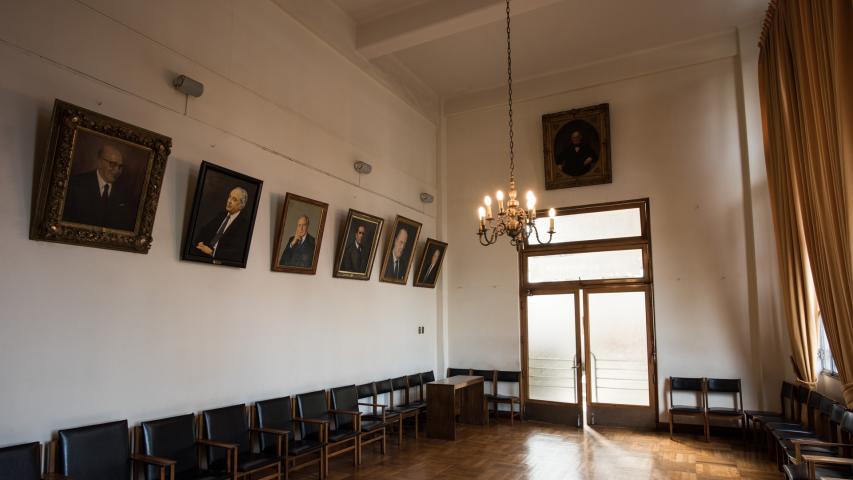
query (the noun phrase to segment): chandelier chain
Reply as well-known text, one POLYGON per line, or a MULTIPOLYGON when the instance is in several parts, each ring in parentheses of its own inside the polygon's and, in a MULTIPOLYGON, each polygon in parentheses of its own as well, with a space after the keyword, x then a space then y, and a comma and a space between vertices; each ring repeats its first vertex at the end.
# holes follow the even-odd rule
POLYGON ((508 115, 509 137, 510 176, 512 178, 514 178, 514 150, 513 127, 512 87, 512 68, 511 45, 510 14, 510 0, 506 0, 506 19, 507 47, 507 66, 508 88, 508 115))

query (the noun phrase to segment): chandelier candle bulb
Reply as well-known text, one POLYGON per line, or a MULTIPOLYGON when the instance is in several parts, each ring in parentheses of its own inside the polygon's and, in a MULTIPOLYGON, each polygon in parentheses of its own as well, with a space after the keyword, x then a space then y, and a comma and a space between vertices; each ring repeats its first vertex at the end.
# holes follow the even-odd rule
POLYGON ((554 208, 550 208, 548 211, 549 219, 549 233, 553 234, 555 230, 555 219, 556 213, 554 208))
POLYGON ((498 190, 496 193, 496 198, 498 202, 498 210, 499 214, 502 214, 504 209, 503 204, 504 194, 502 190, 498 190))
POLYGON ((491 197, 487 195, 484 198, 486 219, 487 218, 491 219, 493 218, 491 206, 491 197))

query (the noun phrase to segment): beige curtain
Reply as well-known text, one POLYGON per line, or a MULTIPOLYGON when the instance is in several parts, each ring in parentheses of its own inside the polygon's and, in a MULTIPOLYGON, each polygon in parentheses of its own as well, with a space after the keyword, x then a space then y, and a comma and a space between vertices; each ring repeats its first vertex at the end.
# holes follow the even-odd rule
POLYGON ((838 366, 848 407, 853 405, 853 258, 851 254, 851 221, 853 193, 853 60, 853 0, 781 0, 771 3, 762 38, 759 68, 766 159, 776 233, 785 292, 789 296, 787 310, 795 363, 803 380, 812 381, 807 370, 814 360, 814 323, 809 319, 808 278, 809 262, 817 297, 832 352, 838 366))

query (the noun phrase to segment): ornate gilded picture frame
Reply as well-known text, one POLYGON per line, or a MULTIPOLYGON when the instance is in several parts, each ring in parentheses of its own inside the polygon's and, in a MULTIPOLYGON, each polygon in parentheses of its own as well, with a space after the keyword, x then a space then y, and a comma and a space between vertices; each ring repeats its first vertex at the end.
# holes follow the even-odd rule
POLYGON ((188 228, 185 236, 182 252, 182 260, 245 268, 247 263, 263 182, 260 180, 208 162, 203 161, 200 168, 188 228))
POLYGON ((337 278, 345 278, 361 280, 370 280, 372 268, 384 221, 382 218, 352 209, 350 209, 344 224, 338 245, 333 272, 333 276, 337 278))
POLYGON ((611 183, 612 179, 609 115, 609 104, 603 104, 543 115, 542 119, 544 148, 545 185, 547 190, 611 183))
POLYGON ((329 204, 290 193, 287 192, 273 250, 272 271, 308 274, 315 274, 323 236, 324 226, 329 204))
POLYGON ((420 262, 416 271, 414 282, 414 287, 434 288, 440 275, 448 244, 431 238, 428 238, 424 247, 420 262))
POLYGON ((379 280, 383 282, 395 283, 405 285, 407 282, 412 263, 414 263, 415 250, 418 240, 422 224, 411 219, 398 215, 388 234, 388 239, 379 280))
POLYGON ((167 161, 171 148, 171 138, 57 99, 54 104, 50 137, 46 157, 34 177, 34 198, 31 214, 30 235, 31 239, 147 254, 151 247, 153 226, 167 161))

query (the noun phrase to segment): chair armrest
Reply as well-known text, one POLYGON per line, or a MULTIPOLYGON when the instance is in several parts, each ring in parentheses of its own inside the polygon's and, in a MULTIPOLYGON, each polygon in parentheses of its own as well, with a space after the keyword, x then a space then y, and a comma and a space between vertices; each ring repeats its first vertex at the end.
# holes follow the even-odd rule
POLYGON ((804 462, 819 465, 826 465, 853 466, 853 458, 834 457, 814 455, 803 455, 802 458, 804 462))
POLYGON ((803 458, 801 451, 803 446, 839 447, 839 449, 844 448, 853 448, 853 445, 849 444, 841 443, 828 442, 816 439, 804 439, 796 438, 789 440, 794 447, 794 462, 799 463, 803 458))
POLYGON ((296 417, 292 417, 292 421, 304 423, 323 425, 327 425, 329 422, 329 420, 321 419, 310 418, 296 417))
POLYGON ((197 439, 197 443, 208 446, 230 450, 237 450, 238 446, 237 444, 222 442, 215 441, 204 439, 197 439))
POLYGON ((173 465, 177 463, 175 460, 159 457, 140 454, 131 454, 131 459, 138 462, 151 464, 152 465, 166 467, 173 465))
POLYGON ((250 430, 257 433, 262 433, 275 435, 280 436, 288 436, 291 432, 287 430, 269 428, 251 427, 250 430))
POLYGON ((375 403, 363 403, 359 402, 358 405, 361 406, 374 407, 382 409, 384 411, 387 407, 387 405, 375 403))
POLYGON ((351 415, 356 416, 362 415, 362 412, 355 410, 330 410, 330 413, 339 414, 351 415))

